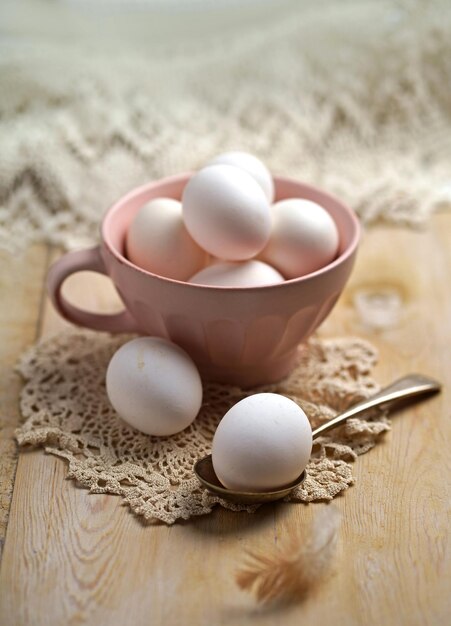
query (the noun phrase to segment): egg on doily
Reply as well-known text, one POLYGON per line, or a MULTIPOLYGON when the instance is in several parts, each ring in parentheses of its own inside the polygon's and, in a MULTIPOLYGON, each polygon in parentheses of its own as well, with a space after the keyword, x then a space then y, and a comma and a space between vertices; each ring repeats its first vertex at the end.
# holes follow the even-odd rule
POLYGON ((139 337, 124 344, 116 352, 109 363, 106 375, 106 387, 109 400, 122 419, 133 427, 146 434, 158 436, 168 436, 179 432, 189 426, 197 416, 202 402, 202 385, 199 373, 194 363, 185 351, 170 341, 155 337, 139 337))

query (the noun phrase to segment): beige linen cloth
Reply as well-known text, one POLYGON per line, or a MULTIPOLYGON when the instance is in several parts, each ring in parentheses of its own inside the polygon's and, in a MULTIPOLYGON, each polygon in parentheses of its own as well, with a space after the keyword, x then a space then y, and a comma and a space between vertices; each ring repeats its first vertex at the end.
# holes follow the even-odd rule
POLYGON ((117 0, 15 1, 3 0, 0 11, 0 246, 12 249, 38 239, 73 248, 93 242, 97 235, 99 219, 111 203, 132 187, 154 178, 196 168, 223 149, 246 149, 261 157, 274 172, 317 183, 351 203, 366 223, 379 218, 412 224, 422 223, 433 210, 451 203, 450 157, 451 153, 451 5, 448 0, 423 1, 349 0, 244 0, 237 2, 198 0, 121 2, 117 0))

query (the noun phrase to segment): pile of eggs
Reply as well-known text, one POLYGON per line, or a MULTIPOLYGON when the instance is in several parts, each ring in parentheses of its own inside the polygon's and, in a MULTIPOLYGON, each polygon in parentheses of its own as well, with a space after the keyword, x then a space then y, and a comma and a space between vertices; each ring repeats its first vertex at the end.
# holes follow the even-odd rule
POLYGON ((274 184, 272 176, 264 164, 253 155, 243 152, 227 152, 213 159, 190 178, 183 191, 181 201, 170 198, 156 198, 144 205, 135 216, 129 228, 126 239, 126 254, 131 262, 148 271, 164 277, 201 285, 225 287, 254 287, 275 284, 311 273, 328 264, 336 257, 339 245, 338 231, 332 218, 324 208, 310 200, 297 198, 285 199, 274 203, 274 184))
MULTIPOLYGON (((190 178, 184 189, 181 201, 170 198, 156 198, 142 207, 133 219, 126 237, 126 254, 132 263, 157 275, 194 284, 223 287, 253 287, 275 284, 313 272, 330 263, 338 255, 339 237, 335 223, 326 210, 310 200, 295 198, 274 202, 274 182, 266 166, 254 156, 241 152, 230 152, 218 156, 190 178)), ((260 393, 250 395, 233 406, 222 419, 214 435, 212 450, 213 468, 224 487, 240 491, 266 491, 278 488, 297 479, 307 464, 312 448, 312 431, 307 417, 301 408, 290 399, 275 393, 260 393)), ((146 434, 156 436, 171 436, 187 428, 197 416, 202 404, 202 382, 195 364, 186 352, 168 340, 154 337, 140 337, 125 344, 113 355, 107 370, 106 387, 109 400, 117 412, 128 424, 146 434)))

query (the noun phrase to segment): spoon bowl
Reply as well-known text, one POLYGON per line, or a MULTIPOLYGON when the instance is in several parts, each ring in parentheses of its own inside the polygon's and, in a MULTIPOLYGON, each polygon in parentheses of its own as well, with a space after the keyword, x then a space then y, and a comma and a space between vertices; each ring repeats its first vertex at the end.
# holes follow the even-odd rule
POLYGON ((248 492, 234 491, 226 488, 222 485, 217 477, 213 467, 212 458, 211 453, 197 461, 194 467, 195 473, 202 485, 209 491, 217 495, 226 500, 241 504, 259 504, 276 501, 282 499, 288 495, 305 480, 307 474, 305 470, 292 482, 274 491, 256 492, 248 492))
MULTIPOLYGON (((345 423, 349 418, 354 417, 376 407, 387 408, 396 402, 410 398, 424 397, 440 391, 442 385, 437 381, 421 374, 412 374, 398 380, 367 399, 363 400, 320 426, 311 433, 314 440, 325 433, 345 423)), ((211 453, 195 462, 194 471, 201 484, 210 492, 226 500, 241 504, 261 504, 280 500, 287 496, 305 480, 307 473, 305 469, 292 483, 283 486, 276 490, 261 492, 249 492, 237 491, 225 488, 220 482, 214 470, 211 453)))

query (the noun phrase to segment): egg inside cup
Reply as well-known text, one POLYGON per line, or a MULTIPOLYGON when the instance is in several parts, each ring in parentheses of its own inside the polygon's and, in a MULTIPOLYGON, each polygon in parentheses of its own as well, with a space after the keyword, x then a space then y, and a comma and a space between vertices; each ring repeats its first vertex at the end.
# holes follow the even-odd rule
POLYGON ((107 212, 101 225, 101 244, 98 248, 65 255, 49 275, 49 288, 54 304, 64 317, 79 325, 111 332, 134 332, 168 339, 181 347, 192 357, 204 379, 238 385, 245 388, 277 381, 287 375, 295 364, 298 346, 308 338, 329 314, 339 297, 352 271, 360 235, 359 222, 352 210, 338 199, 315 187, 288 178, 274 177, 276 201, 293 198, 307 199, 322 206, 333 219, 339 233, 339 246, 336 258, 326 266, 309 274, 274 284, 259 287, 209 286, 168 278, 140 268, 128 259, 126 253, 126 236, 132 221, 143 205, 156 198, 169 198, 181 200, 184 189, 192 174, 186 173, 147 184, 133 190, 117 202, 107 212), (115 315, 97 315, 84 311, 65 301, 61 292, 61 284, 69 274, 87 269, 109 275, 125 305, 125 311, 115 315))

